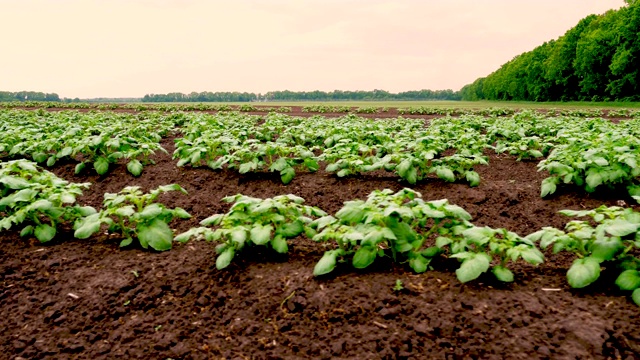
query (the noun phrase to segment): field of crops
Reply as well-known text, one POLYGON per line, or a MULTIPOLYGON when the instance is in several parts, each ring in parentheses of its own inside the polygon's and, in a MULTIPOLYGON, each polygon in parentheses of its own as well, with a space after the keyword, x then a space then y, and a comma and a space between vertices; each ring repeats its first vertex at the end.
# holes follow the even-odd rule
POLYGON ((521 110, 510 108, 475 109, 420 107, 392 108, 315 105, 264 109, 232 107, 204 108, 162 104, 123 109, 109 105, 76 109, 0 109, 0 240, 2 244, 1 348, 4 353, 23 358, 281 358, 506 358, 573 358, 640 358, 640 217, 640 114, 634 110, 563 109, 521 110))

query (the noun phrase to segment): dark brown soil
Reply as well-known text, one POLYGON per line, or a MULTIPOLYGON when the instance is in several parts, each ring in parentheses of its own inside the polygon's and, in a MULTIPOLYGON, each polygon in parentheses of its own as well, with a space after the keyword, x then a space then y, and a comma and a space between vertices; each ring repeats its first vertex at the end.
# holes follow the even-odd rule
MULTIPOLYGON (((178 243, 172 251, 158 253, 137 249, 119 250, 117 239, 97 238, 81 241, 64 234, 54 244, 43 246, 32 239, 20 239, 16 232, 0 233, 2 291, 0 298, 0 358, 17 359, 115 359, 251 359, 255 358, 462 359, 559 359, 640 358, 640 309, 616 288, 607 270, 596 284, 582 291, 569 289, 564 275, 573 258, 548 254, 547 262, 537 267, 524 264, 515 265, 516 282, 499 285, 488 276, 464 285, 455 280, 454 264, 442 260, 433 265, 435 270, 417 275, 404 266, 383 261, 366 271, 355 271, 345 264, 329 277, 313 278, 312 269, 324 250, 323 245, 304 239, 295 239, 288 256, 278 256, 268 250, 242 254, 226 271, 215 270, 213 245, 205 242, 178 243), (403 282, 404 290, 393 291, 397 279, 403 282)), ((326 173, 299 174, 285 187, 275 173, 245 176, 232 172, 177 167, 168 155, 157 155, 157 164, 146 167, 140 179, 130 176, 121 164, 106 176, 73 175, 74 164, 59 165, 52 171, 70 181, 94 183, 79 201, 99 208, 104 192, 116 192, 128 185, 139 185, 145 190, 176 182, 189 191, 189 195, 171 194, 161 198, 166 205, 184 207, 194 218, 171 225, 182 232, 212 214, 228 210, 221 197, 238 193, 259 197, 293 193, 330 213, 338 210, 344 201, 365 197, 374 189, 406 187, 393 175, 381 174, 342 179, 326 173)), ((413 187, 427 199, 446 198, 470 211, 477 224, 508 228, 524 235, 546 226, 562 227, 567 220, 556 212, 562 208, 580 209, 631 201, 621 192, 594 197, 574 189, 564 189, 549 200, 539 198, 540 183, 545 175, 536 171, 536 162, 518 162, 512 157, 491 155, 490 166, 478 168, 483 183, 476 188, 429 179, 413 187)), ((162 143, 170 153, 174 150, 172 138, 162 143)))

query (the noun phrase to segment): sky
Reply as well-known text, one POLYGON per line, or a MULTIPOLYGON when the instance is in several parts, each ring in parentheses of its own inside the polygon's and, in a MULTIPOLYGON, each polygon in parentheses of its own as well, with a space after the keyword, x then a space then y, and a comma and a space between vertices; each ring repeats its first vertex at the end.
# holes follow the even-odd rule
POLYGON ((358 90, 380 89, 395 92, 424 89, 459 89, 479 77, 487 75, 515 56, 562 35, 588 14, 598 14, 624 6, 624 0, 215 0, 0 0, 0 87, 0 91, 34 91, 53 92, 67 98, 140 97, 150 93, 218 91, 243 91, 261 93, 277 90, 305 91, 358 90))

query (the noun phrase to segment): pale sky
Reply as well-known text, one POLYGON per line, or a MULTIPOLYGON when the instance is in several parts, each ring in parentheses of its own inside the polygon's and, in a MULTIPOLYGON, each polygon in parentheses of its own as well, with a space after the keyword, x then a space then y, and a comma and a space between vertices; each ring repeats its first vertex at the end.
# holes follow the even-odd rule
POLYGON ((62 97, 141 97, 148 93, 207 91, 242 91, 263 93, 273 90, 311 91, 384 89, 393 92, 424 89, 457 89, 489 73, 515 56, 562 35, 583 17, 623 6, 624 0, 258 0, 0 0, 0 91, 28 90, 58 93, 62 97))

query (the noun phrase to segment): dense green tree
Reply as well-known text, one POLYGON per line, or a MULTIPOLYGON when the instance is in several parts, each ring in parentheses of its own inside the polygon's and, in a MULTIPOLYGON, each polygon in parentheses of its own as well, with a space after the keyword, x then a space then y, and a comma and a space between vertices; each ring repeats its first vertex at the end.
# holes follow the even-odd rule
POLYGON ((52 101, 57 102, 61 101, 58 94, 52 93, 48 93, 28 91, 12 92, 0 91, 0 101, 52 101))
POLYGON ((583 100, 640 100, 640 11, 640 0, 626 0, 627 5, 618 10, 612 10, 602 15, 591 15, 583 19, 573 28, 556 40, 549 41, 530 51, 517 56, 486 77, 481 78, 459 90, 463 100, 478 100, 482 99, 497 100, 556 101, 583 100))

